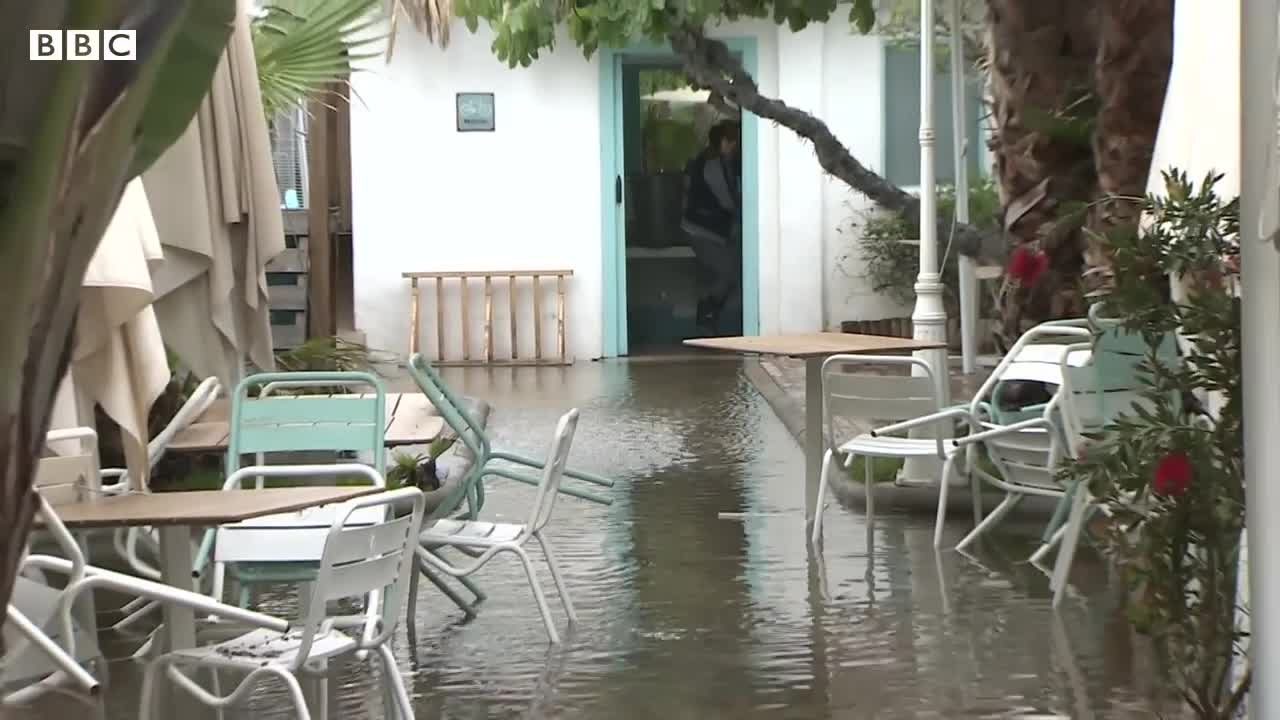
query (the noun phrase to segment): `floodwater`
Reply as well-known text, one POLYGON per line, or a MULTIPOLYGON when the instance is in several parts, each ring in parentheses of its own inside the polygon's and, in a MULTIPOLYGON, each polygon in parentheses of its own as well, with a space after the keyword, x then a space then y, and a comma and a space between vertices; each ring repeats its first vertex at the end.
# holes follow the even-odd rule
MULTIPOLYGON (((803 528, 803 460, 800 448, 749 381, 739 360, 710 359, 678 362, 602 362, 568 368, 455 370, 445 376, 463 392, 492 402, 491 431, 500 447, 541 455, 560 413, 576 405, 582 414, 570 464, 618 478, 610 508, 563 497, 548 532, 566 572, 580 620, 561 647, 551 649, 518 562, 499 558, 475 576, 489 595, 476 619, 464 623, 462 613, 424 581, 412 625, 400 627, 395 650, 419 718, 572 718, 681 720, 685 718, 1149 718, 1159 683, 1113 601, 1104 570, 1081 559, 1073 594, 1059 614, 1051 613, 1046 577, 1022 561, 1033 549, 1028 539, 996 534, 975 559, 932 550, 930 518, 880 513, 870 533, 859 510, 828 506, 821 560, 808 549, 803 528)), ((334 669, 329 708, 333 718, 386 718, 377 671, 350 663, 334 669)), ((131 662, 113 662, 106 717, 135 718, 140 671, 131 662)), ((533 489, 492 479, 485 509, 491 519, 519 521, 525 514, 533 489)), ((266 687, 231 718, 291 718, 278 688, 266 687)), ((564 616, 546 572, 541 579, 563 628, 564 616)), ((957 541, 967 525, 957 515, 950 542, 957 541)), ((183 708, 184 720, 213 715, 183 708)))

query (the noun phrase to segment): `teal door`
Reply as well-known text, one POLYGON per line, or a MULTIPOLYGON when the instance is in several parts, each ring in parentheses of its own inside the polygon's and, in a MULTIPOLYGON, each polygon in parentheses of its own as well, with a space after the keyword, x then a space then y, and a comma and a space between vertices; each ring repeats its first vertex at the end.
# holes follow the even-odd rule
MULTIPOLYGON (((637 166, 640 142, 634 119, 639 113, 640 98, 636 79, 640 68, 678 68, 678 60, 669 50, 656 46, 601 51, 600 109, 601 121, 601 184, 603 281, 603 356, 608 357, 626 356, 629 351, 628 252, 626 231, 627 199, 623 181, 629 169, 637 166)), ((741 324, 743 334, 752 335, 759 333, 759 295, 758 130, 757 117, 744 112, 741 117, 743 222, 742 241, 741 324)), ((757 68, 756 43, 754 38, 728 39, 729 47, 740 55, 747 70, 754 74, 757 68)))

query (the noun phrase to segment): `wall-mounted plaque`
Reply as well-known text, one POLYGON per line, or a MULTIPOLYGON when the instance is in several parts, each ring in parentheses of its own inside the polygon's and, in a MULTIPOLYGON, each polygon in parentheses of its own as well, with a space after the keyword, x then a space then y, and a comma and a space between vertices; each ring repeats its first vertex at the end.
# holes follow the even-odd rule
POLYGON ((495 102, 493 93, 458 93, 456 97, 456 104, 457 132, 490 132, 495 130, 495 102))

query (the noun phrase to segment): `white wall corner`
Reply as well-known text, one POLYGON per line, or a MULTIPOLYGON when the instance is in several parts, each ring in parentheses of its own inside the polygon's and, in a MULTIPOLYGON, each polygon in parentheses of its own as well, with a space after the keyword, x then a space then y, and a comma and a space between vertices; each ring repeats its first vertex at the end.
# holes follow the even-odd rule
MULTIPOLYGON (((780 332, 801 332, 822 330, 824 324, 825 265, 824 260, 825 174, 817 163, 810 143, 789 131, 780 132, 778 147, 778 195, 780 291, 779 328, 780 332)), ((778 28, 778 95, 790 105, 822 117, 826 109, 824 86, 827 74, 824 62, 827 28, 823 25, 812 25, 799 32, 778 28)))

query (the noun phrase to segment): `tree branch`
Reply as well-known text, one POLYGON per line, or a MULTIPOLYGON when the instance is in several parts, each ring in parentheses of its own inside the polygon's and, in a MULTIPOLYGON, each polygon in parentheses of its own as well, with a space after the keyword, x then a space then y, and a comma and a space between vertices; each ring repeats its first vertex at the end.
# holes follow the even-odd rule
MULTIPOLYGON (((679 24, 668 34, 672 47, 682 60, 686 71, 696 82, 758 116, 785 126, 812 143, 819 163, 824 170, 863 194, 883 208, 900 213, 914 229, 918 230, 919 199, 889 182, 856 159, 822 120, 802 110, 790 106, 781 100, 762 96, 755 81, 723 42, 706 36, 701 29, 679 24)), ((987 233, 968 225, 956 225, 954 247, 959 253, 969 256, 999 256, 1003 251, 1003 241, 994 233, 987 233)), ((938 218, 939 238, 949 238, 952 230, 951 218, 938 218)))

